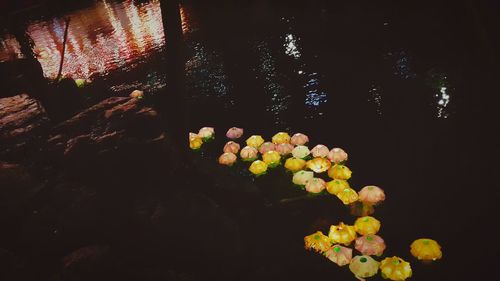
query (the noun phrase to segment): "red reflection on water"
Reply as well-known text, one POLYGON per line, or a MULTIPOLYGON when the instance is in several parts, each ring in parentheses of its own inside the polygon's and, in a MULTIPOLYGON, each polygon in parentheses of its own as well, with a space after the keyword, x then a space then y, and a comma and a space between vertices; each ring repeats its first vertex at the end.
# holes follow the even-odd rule
MULTIPOLYGON (((70 13, 60 18, 32 23, 28 29, 28 33, 32 38, 35 44, 35 52, 41 64, 46 77, 53 78, 57 75, 61 56, 62 44, 65 26, 64 17, 71 17, 66 50, 65 59, 62 74, 66 76, 77 78, 88 78, 94 74, 105 74, 113 70, 120 68, 124 69, 133 68, 135 63, 161 48, 165 42, 159 1, 153 0, 145 3, 135 4, 131 1, 125 1, 121 3, 102 1, 91 7, 70 13)), ((19 45, 16 40, 8 39, 1 42, 5 47, 0 48, 0 59, 15 57, 19 57, 19 45)))

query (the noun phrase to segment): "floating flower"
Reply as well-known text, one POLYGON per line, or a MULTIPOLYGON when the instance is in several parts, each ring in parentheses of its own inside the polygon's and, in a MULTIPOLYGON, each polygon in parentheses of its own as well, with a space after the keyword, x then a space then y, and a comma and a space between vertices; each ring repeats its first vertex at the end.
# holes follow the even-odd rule
POLYGON ((334 180, 327 182, 326 187, 327 190, 330 194, 335 195, 336 195, 345 189, 350 187, 348 182, 344 180, 335 180, 334 178, 334 180))
POLYGON ((144 98, 144 92, 140 90, 134 90, 129 96, 132 98, 140 99, 144 98))
POLYGON ((307 182, 313 178, 314 177, 314 173, 310 171, 304 171, 302 170, 295 173, 292 180, 294 184, 299 185, 305 186, 307 182))
POLYGON ((369 216, 359 217, 355 222, 354 227, 356 231, 357 232, 362 235, 371 235, 376 234, 379 230, 381 225, 380 221, 373 217, 369 216))
POLYGON ((259 149, 258 149, 261 154, 264 154, 269 151, 275 151, 275 144, 274 144, 271 142, 265 142, 261 145, 260 145, 259 149))
POLYGON ((312 150, 311 148, 311 152, 314 158, 315 157, 323 157, 321 158, 327 157, 328 153, 329 153, 329 149, 325 146, 321 144, 317 144, 312 150))
POLYGON ((380 202, 385 200, 385 195, 384 191, 380 188, 372 185, 373 186, 366 186, 362 188, 359 192, 359 200, 364 203, 374 205, 380 202))
POLYGON ((313 193, 318 193, 325 189, 326 185, 325 181, 323 179, 319 178, 313 178, 309 180, 306 183, 305 187, 306 191, 313 193))
POLYGON ((233 153, 229 152, 225 152, 218 158, 219 164, 230 166, 232 165, 236 162, 237 158, 237 156, 233 153))
POLYGON ((314 158, 314 159, 307 161, 306 166, 311 170, 317 173, 322 173, 326 171, 330 168, 331 164, 332 163, 328 160, 324 158, 318 157, 314 158))
POLYGON ((268 151, 262 155, 263 161, 270 167, 275 167, 280 164, 280 161, 281 157, 278 152, 274 151, 268 151))
POLYGON ((411 245, 410 249, 413 256, 420 260, 429 261, 433 261, 442 258, 442 253, 440 245, 434 240, 427 238, 422 238, 414 241, 411 245))
POLYGON ((246 140, 246 144, 249 146, 253 147, 257 149, 264 143, 264 139, 259 135, 252 135, 246 140))
POLYGON ((296 133, 291 137, 290 142, 293 145, 303 145, 309 142, 309 140, 308 136, 300 133, 296 133))
POLYGON ((290 171, 295 172, 302 170, 306 164, 306 162, 305 160, 293 157, 289 158, 285 161, 285 168, 290 171))
POLYGON ((382 254, 386 247, 384 240, 379 236, 377 235, 366 235, 357 238, 355 244, 355 249, 362 253, 364 255, 374 255, 378 256, 382 255, 382 254))
POLYGON ((412 276, 412 270, 410 264, 401 258, 395 256, 393 257, 389 257, 382 260, 380 266, 381 274, 384 279, 388 279, 398 281, 402 281, 412 276))
POLYGON ((264 174, 267 170, 268 166, 265 162, 258 160, 257 160, 253 162, 252 163, 249 168, 249 171, 255 175, 259 176, 260 175, 264 174))
POLYGON ((190 141, 195 138, 199 137, 198 134, 197 134, 190 132, 189 135, 189 139, 190 141))
POLYGON ((348 155, 343 149, 339 148, 333 148, 328 154, 327 156, 329 160, 336 164, 338 164, 347 160, 348 159, 348 155))
POLYGON ((331 225, 328 237, 335 243, 338 243, 346 245, 346 246, 356 239, 356 233, 354 227, 349 225, 346 225, 342 222, 340 222, 339 225, 331 225))
POLYGON ((230 141, 226 143, 223 149, 224 152, 230 152, 236 154, 238 153, 240 149, 240 145, 237 143, 233 141, 230 141))
POLYGON ((295 147, 291 144, 287 143, 282 143, 284 144, 279 144, 275 146, 275 150, 281 155, 284 156, 292 153, 292 151, 294 148, 295 147))
POLYGON ((237 139, 241 137, 243 135, 244 131, 242 128, 233 127, 227 130, 226 137, 230 139, 237 139))
POLYGON ((199 130, 198 135, 200 137, 204 140, 202 141, 207 141, 215 137, 215 132, 214 128, 210 127, 204 127, 199 130))
POLYGON ((329 238, 320 231, 318 231, 315 233, 304 237, 305 247, 305 249, 311 249, 316 251, 317 252, 323 253, 327 251, 331 246, 331 242, 329 238))
POLYGON ((348 205, 358 200, 358 195, 355 190, 354 190, 351 188, 346 188, 335 195, 344 203, 342 204, 348 205))
POLYGON ((310 151, 308 147, 307 146, 299 145, 292 150, 292 153, 293 157, 298 158, 303 158, 307 157, 310 153, 310 151))
POLYGON ((349 264, 352 258, 352 249, 338 245, 334 245, 323 254, 328 258, 328 259, 340 266, 343 266, 349 264))
POLYGON ((245 146, 240 152, 240 157, 241 157, 243 161, 254 161, 258 156, 258 152, 256 148, 249 146, 245 146))
POLYGON ((290 137, 288 133, 284 132, 280 132, 276 134, 272 137, 272 141, 274 144, 278 144, 289 143, 290 141, 290 137))
POLYGON ((360 280, 364 280, 363 278, 371 277, 378 273, 379 266, 379 262, 378 262, 369 256, 363 255, 361 256, 355 256, 351 261, 349 268, 354 275, 360 280))
POLYGON ((190 133, 189 136, 189 145, 191 149, 196 150, 200 148, 202 146, 203 142, 202 138, 197 135, 198 134, 190 133))
POLYGON ((351 178, 352 173, 350 169, 346 166, 345 165, 335 164, 328 170, 328 176, 334 179, 336 179, 347 180, 351 178))

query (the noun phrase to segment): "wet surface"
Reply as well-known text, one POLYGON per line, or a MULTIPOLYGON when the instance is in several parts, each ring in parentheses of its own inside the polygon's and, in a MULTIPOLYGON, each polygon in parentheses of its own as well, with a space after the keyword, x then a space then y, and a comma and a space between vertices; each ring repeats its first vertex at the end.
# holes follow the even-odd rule
MULTIPOLYGON (((246 135, 261 134, 268 140, 277 131, 300 132, 310 135, 312 147, 319 143, 344 148, 349 154, 349 166, 353 171, 351 186, 358 190, 366 185, 376 185, 385 189, 388 199, 373 215, 383 222, 381 235, 388 245, 386 255, 398 255, 412 262, 415 280, 446 280, 489 276, 477 266, 490 264, 494 249, 479 240, 494 234, 482 228, 490 228, 491 198, 496 193, 494 184, 488 181, 493 169, 488 160, 492 118, 490 75, 491 47, 481 26, 488 22, 477 17, 477 6, 415 3, 405 5, 386 1, 377 4, 331 3, 327 1, 314 1, 298 5, 269 4, 265 1, 255 1, 250 4, 186 4, 182 6, 183 30, 189 52, 186 68, 186 84, 190 109, 189 122, 192 132, 203 126, 213 126, 217 129, 218 142, 210 147, 213 151, 222 150, 222 137, 229 126, 245 127, 246 135), (409 246, 412 241, 423 236, 433 238, 443 245, 444 260, 431 265, 422 265, 410 257, 409 246)), ((109 86, 118 90, 138 88, 157 92, 166 84, 155 58, 164 45, 158 1, 99 2, 94 6, 67 14, 72 18, 67 61, 63 73, 76 78, 89 78, 94 74, 105 75, 122 71, 129 79, 108 80, 109 86)), ((244 272, 253 272, 243 280, 309 279, 339 276, 338 280, 351 280, 349 271, 302 249, 302 237, 318 230, 327 232, 329 224, 353 223, 354 219, 339 201, 325 199, 299 208, 276 211, 269 218, 264 212, 258 215, 260 223, 242 222, 241 228, 260 227, 255 231, 255 250, 244 272), (284 237, 268 239, 266 228, 270 229, 270 234, 284 237)), ((29 28, 46 76, 54 76, 57 72, 60 42, 64 19, 57 18, 33 23, 29 28)), ((273 174, 270 178, 255 181, 262 189, 292 186, 290 176, 273 174)), ((16 52, 15 41, 3 40, 0 59, 6 58, 5 49, 16 52)), ((243 176, 248 182, 254 182, 253 178, 243 176)))

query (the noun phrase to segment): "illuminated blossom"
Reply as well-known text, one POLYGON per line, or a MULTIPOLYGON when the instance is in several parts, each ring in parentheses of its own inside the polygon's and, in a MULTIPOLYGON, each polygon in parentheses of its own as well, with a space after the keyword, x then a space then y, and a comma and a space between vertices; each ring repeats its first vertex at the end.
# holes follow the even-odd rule
POLYGON ((220 156, 218 160, 219 160, 219 164, 230 166, 234 164, 236 162, 237 158, 237 156, 233 153, 229 152, 225 152, 220 156))
POLYGON ((308 147, 307 146, 297 145, 292 151, 292 153, 293 157, 298 158, 303 158, 307 157, 310 153, 310 151, 308 147))
POLYGON ((326 171, 330 168, 331 164, 331 163, 328 159, 318 157, 311 160, 307 161, 306 165, 308 169, 309 169, 317 173, 322 173, 326 171))
POLYGON ((362 235, 371 235, 376 234, 379 230, 381 226, 381 225, 380 221, 373 217, 369 216, 365 216, 357 219, 354 224, 355 231, 362 235))
POLYGON ((348 159, 348 155, 343 149, 339 148, 333 148, 328 154, 327 156, 329 160, 336 164, 338 164, 347 160, 348 159))
POLYGON ((323 254, 328 258, 328 259, 340 266, 343 266, 349 264, 352 258, 352 249, 338 245, 334 245, 323 254))
POLYGON ((212 139, 215 135, 215 131, 214 128, 210 127, 204 127, 199 130, 198 135, 200 137, 205 141, 212 139))
POLYGON ((249 168, 249 171, 255 175, 259 176, 260 175, 264 174, 267 170, 268 166, 265 162, 258 160, 257 160, 253 162, 252 163, 249 168))
POLYGON ((358 195, 355 190, 354 190, 351 188, 346 188, 344 189, 335 195, 344 203, 342 204, 348 205, 357 201, 358 199, 358 195))
POLYGON ((310 171, 303 171, 303 170, 295 173, 293 177, 292 182, 297 185, 301 185, 305 186, 307 182, 313 178, 314 177, 314 173, 310 171))
POLYGON ((193 133, 189 133, 189 145, 191 149, 196 150, 200 148, 202 146, 203 142, 202 138, 198 136, 199 135, 193 133))
POLYGON ((414 241, 410 246, 411 254, 415 257, 420 260, 429 261, 433 261, 442 258, 442 254, 441 247, 436 241, 428 238, 422 238, 414 241))
POLYGON ((269 151, 275 151, 275 144, 274 144, 271 142, 265 142, 261 145, 260 145, 259 149, 258 149, 261 154, 264 154, 269 151))
POLYGON ((265 153, 262 156, 263 161, 270 167, 274 167, 280 164, 280 161, 281 157, 278 152, 274 151, 269 151, 265 153))
POLYGON ((386 247, 384 240, 379 236, 377 235, 366 235, 357 238, 355 244, 355 249, 362 253, 364 255, 374 255, 378 256, 382 255, 382 254, 386 247))
POLYGON ((347 225, 340 221, 339 225, 331 225, 328 237, 335 243, 338 243, 346 245, 346 246, 356 239, 356 234, 355 230, 353 226, 347 225))
POLYGON ((317 252, 322 253, 326 252, 331 246, 331 242, 329 238, 320 231, 317 231, 317 232, 310 235, 304 237, 305 247, 305 249, 309 249, 314 250, 317 252))
POLYGON ((412 276, 412 270, 410 264, 399 257, 394 256, 392 257, 388 257, 381 261, 380 266, 381 274, 384 279, 388 279, 398 281, 402 281, 412 276))
POLYGON ((274 144, 278 144, 289 143, 290 141, 290 137, 288 133, 284 132, 280 132, 276 134, 272 137, 272 141, 274 144))
POLYGON ((321 144, 317 144, 312 150, 311 148, 311 153, 313 157, 323 157, 321 158, 327 157, 328 153, 329 153, 329 149, 325 146, 321 144))
POLYGON ((249 146, 245 146, 240 152, 240 157, 241 157, 243 161, 254 161, 258 156, 258 152, 256 148, 249 146))
POLYGON ((328 171, 328 176, 334 179, 347 180, 351 178, 352 173, 350 169, 346 166, 338 164, 334 164, 328 171))
POLYGON ((238 153, 240 149, 240 145, 237 143, 233 141, 230 141, 226 143, 223 149, 224 152, 230 152, 236 154, 238 153))
POLYGON ((294 148, 294 146, 288 143, 285 143, 281 144, 275 145, 275 149, 280 155, 284 156, 292 153, 292 151, 294 148))
POLYGON ((327 190, 330 194, 335 195, 347 188, 350 188, 349 184, 347 181, 343 180, 335 180, 334 178, 334 180, 327 182, 326 187, 327 190))
POLYGON ((291 138, 290 143, 293 145, 303 145, 309 142, 309 140, 308 136, 300 133, 295 133, 291 138))
POLYGON ((131 98, 142 99, 144 96, 144 92, 139 90, 135 90, 129 95, 131 98))
POLYGON ((326 184, 324 180, 320 178, 313 178, 309 180, 306 183, 305 187, 306 191, 313 193, 318 193, 325 189, 326 184))
POLYGON ((243 135, 244 131, 242 128, 233 127, 227 130, 226 137, 230 139, 237 139, 241 137, 243 135))
POLYGON ((285 161, 285 168, 290 171, 295 172, 302 170, 306 164, 306 162, 305 160, 293 157, 289 158, 285 161))
POLYGON ((371 204, 374 205, 380 202, 385 200, 385 195, 384 191, 380 188, 376 186, 364 186, 359 192, 359 200, 367 204, 371 204))
POLYGON ((354 275, 360 280, 364 280, 363 278, 371 277, 378 273, 379 267, 379 262, 378 262, 369 256, 365 255, 361 255, 363 256, 355 256, 351 261, 349 268, 354 275))
POLYGON ((257 149, 264 143, 264 139, 259 135, 252 135, 246 140, 246 144, 249 146, 253 147, 257 149))

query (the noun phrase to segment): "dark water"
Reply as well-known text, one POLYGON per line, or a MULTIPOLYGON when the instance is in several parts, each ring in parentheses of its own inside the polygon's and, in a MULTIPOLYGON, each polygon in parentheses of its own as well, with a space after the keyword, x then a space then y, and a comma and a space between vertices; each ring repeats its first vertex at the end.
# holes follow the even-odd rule
MULTIPOLYGON (((491 98, 496 89, 491 86, 494 52, 490 18, 492 3, 397 2, 389 1, 359 3, 320 1, 305 1, 301 4, 276 1, 247 1, 237 4, 223 1, 209 4, 196 2, 182 5, 183 32, 190 52, 186 67, 186 86, 188 91, 190 128, 193 132, 203 126, 214 126, 220 139, 209 148, 217 152, 221 147, 223 134, 231 125, 244 127, 247 135, 258 133, 269 139, 277 131, 301 132, 310 136, 312 146, 319 143, 344 148, 349 154, 349 166, 353 171, 351 186, 358 190, 365 185, 377 185, 385 189, 388 199, 374 214, 382 223, 381 235, 388 245, 386 256, 398 255, 410 261, 414 270, 413 280, 476 280, 490 275, 488 267, 494 264, 494 246, 487 239, 496 239, 493 197, 497 194, 496 185, 488 180, 494 169, 488 159, 499 150, 490 148, 495 130, 491 98), (444 260, 424 266, 410 256, 409 245, 415 238, 431 237, 443 245, 444 260)), ((72 17, 68 62, 63 73, 76 78, 83 78, 123 71, 133 81, 110 80, 108 85, 118 91, 136 88, 157 91, 164 86, 164 78, 153 59, 165 44, 158 1, 99 2, 94 6, 67 14, 72 17)), ((264 213, 259 215, 260 222, 241 222, 241 229, 252 228, 256 240, 247 242, 252 247, 241 280, 271 280, 331 278, 337 280, 353 280, 349 271, 302 249, 303 237, 318 230, 328 232, 328 226, 342 221, 353 223, 354 219, 338 200, 319 199, 295 208, 285 208, 268 216, 264 213)), ((58 50, 62 18, 33 22, 30 32, 40 53, 40 61, 47 76, 57 74, 58 50)), ((292 188, 288 178, 275 172, 269 179, 245 179, 267 189, 292 188)), ((270 203, 276 199, 270 191, 270 203)))

